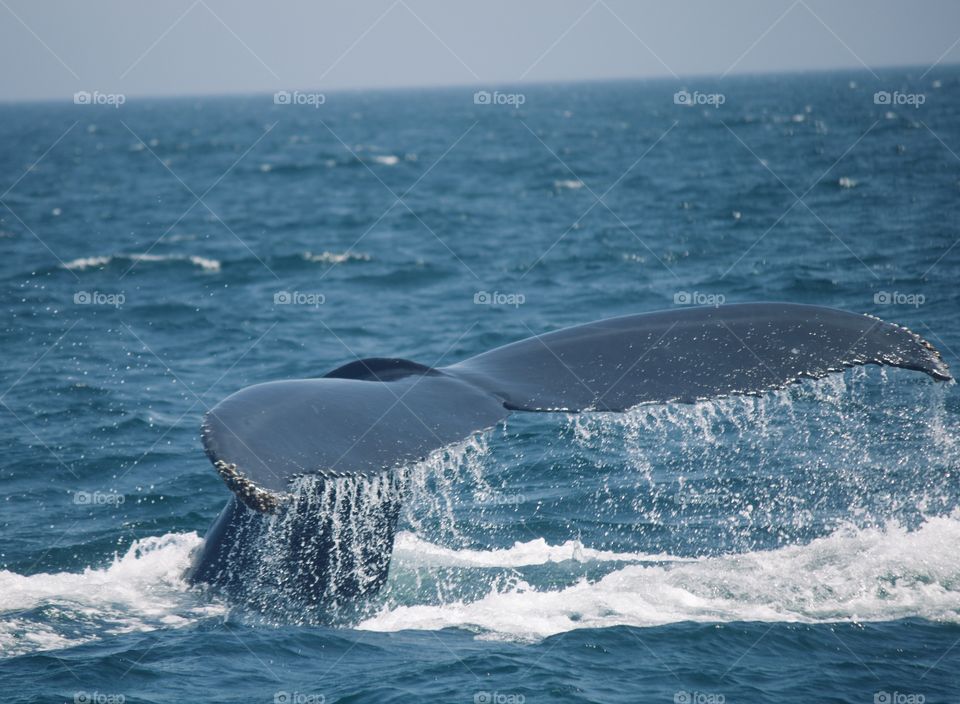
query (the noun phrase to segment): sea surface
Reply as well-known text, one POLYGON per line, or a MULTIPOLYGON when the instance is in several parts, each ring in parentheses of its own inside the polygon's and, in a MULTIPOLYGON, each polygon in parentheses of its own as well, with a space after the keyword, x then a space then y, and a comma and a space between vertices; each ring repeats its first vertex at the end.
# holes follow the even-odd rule
POLYGON ((572 702, 932 704, 960 699, 960 393, 917 373, 870 367, 757 398, 639 408, 624 415, 522 414, 413 468, 388 584, 382 596, 336 627, 299 615, 241 609, 182 580, 193 553, 229 495, 202 452, 198 431, 203 412, 233 391, 262 381, 315 376, 362 356, 398 356, 438 366, 538 333, 605 317, 688 305, 777 300, 825 305, 874 314, 907 326, 937 346, 956 373, 960 359, 960 70, 939 67, 775 76, 529 86, 422 90, 164 99, 0 104, 0 443, 0 697, 5 702, 250 702, 302 704, 361 702, 520 704, 572 702))

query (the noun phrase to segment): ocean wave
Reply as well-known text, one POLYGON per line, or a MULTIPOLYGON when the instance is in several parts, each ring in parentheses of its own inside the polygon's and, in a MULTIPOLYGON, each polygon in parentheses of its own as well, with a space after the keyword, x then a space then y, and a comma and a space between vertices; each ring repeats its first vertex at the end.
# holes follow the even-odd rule
POLYGON ((350 261, 370 261, 372 256, 363 253, 348 251, 340 253, 325 251, 319 254, 315 254, 309 251, 304 252, 302 256, 305 261, 321 263, 325 263, 338 264, 350 261))
MULTIPOLYGON (((810 543, 768 550, 651 565, 634 564, 621 567, 594 581, 584 580, 562 589, 541 589, 521 577, 491 588, 481 599, 439 604, 391 604, 358 625, 360 629, 377 631, 436 630, 453 627, 479 631, 481 639, 533 641, 575 629, 621 626, 648 627, 681 622, 728 622, 743 621, 815 623, 885 621, 914 617, 937 621, 960 622, 960 556, 951 548, 960 542, 960 513, 930 518, 914 531, 892 522, 883 527, 863 528, 848 526, 810 543)), ((552 546, 537 540, 500 551, 452 551, 451 562, 513 569, 519 564, 545 564, 570 551, 570 545, 552 546)), ((445 552, 405 537, 398 546, 407 552, 405 563, 413 557, 429 565, 445 552)), ((622 561, 623 554, 593 551, 589 559, 622 561)))
MULTIPOLYGON (((575 629, 623 626, 650 627, 682 622, 784 622, 817 623, 887 621, 911 618, 960 623, 960 557, 950 548, 960 542, 960 511, 948 516, 930 517, 915 531, 893 522, 881 527, 845 527, 809 543, 770 550, 697 558, 592 549, 574 540, 553 546, 541 538, 491 550, 447 548, 404 531, 398 535, 390 582, 414 579, 411 572, 455 566, 459 586, 473 584, 491 569, 505 570, 512 578, 498 581, 478 598, 419 603, 419 599, 392 600, 357 625, 358 629, 384 632, 459 628, 476 632, 481 639, 531 642, 575 629), (573 561, 611 568, 604 576, 557 589, 544 586, 520 568, 573 561)), ((107 567, 27 576, 0 570, 0 657, 71 647, 111 635, 181 627, 209 618, 227 618, 229 605, 192 591, 182 577, 202 539, 195 533, 175 533, 139 540, 107 567)))
POLYGON ((110 263, 115 258, 112 256, 93 256, 78 258, 64 264, 64 267, 69 270, 84 270, 84 269, 104 266, 110 263))
POLYGON ((86 568, 83 572, 40 573, 26 576, 4 570, 0 572, 0 658, 32 652, 72 647, 104 636, 188 625, 202 618, 224 616, 228 609, 222 604, 202 599, 199 594, 189 591, 183 575, 190 562, 192 552, 202 540, 195 532, 170 534, 138 540, 121 556, 115 556, 111 564, 103 568, 86 568))
POLYGON ((693 558, 679 558, 666 554, 651 554, 598 550, 586 547, 578 540, 570 540, 558 545, 550 545, 542 538, 524 542, 518 541, 510 548, 486 550, 456 549, 434 544, 408 532, 402 532, 397 535, 394 553, 397 559, 411 561, 420 566, 515 567, 539 565, 572 561, 580 563, 597 562, 638 562, 691 560, 693 558))
POLYGON ((208 272, 219 272, 221 268, 221 262, 216 259, 194 255, 160 254, 120 254, 84 257, 77 258, 63 265, 66 269, 74 271, 105 267, 116 261, 130 262, 138 264, 145 263, 187 262, 208 272))

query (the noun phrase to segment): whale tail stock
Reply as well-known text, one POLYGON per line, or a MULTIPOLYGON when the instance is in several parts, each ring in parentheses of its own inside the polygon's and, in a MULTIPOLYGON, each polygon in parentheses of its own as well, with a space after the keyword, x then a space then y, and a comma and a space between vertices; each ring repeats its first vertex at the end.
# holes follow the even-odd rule
POLYGON ((765 303, 671 310, 613 318, 535 336, 439 369, 392 357, 357 360, 319 378, 258 384, 234 393, 206 414, 202 434, 205 451, 234 495, 210 531, 190 577, 248 595, 284 588, 308 604, 325 604, 376 592, 386 579, 402 490, 401 469, 441 448, 495 425, 513 411, 550 412, 624 411, 642 403, 691 402, 745 394, 754 395, 864 364, 889 365, 923 372, 938 380, 951 380, 949 369, 933 346, 905 328, 871 317, 813 305, 765 303))

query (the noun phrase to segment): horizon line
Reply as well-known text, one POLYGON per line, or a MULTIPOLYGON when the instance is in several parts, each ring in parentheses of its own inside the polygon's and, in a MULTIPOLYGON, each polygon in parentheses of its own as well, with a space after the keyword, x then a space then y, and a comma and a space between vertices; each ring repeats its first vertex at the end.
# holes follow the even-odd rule
MULTIPOLYGON (((672 83, 680 86, 684 81, 699 80, 719 81, 746 78, 846 73, 853 74, 866 74, 869 80, 876 82, 877 78, 873 75, 878 71, 904 71, 919 69, 931 74, 935 69, 955 69, 960 67, 960 61, 952 62, 943 62, 929 66, 922 64, 911 64, 870 67, 857 66, 822 68, 806 68, 734 72, 729 74, 713 73, 692 73, 675 77, 668 74, 659 74, 648 76, 617 76, 553 80, 468 82, 394 85, 340 86, 325 90, 314 87, 284 86, 271 91, 269 88, 243 91, 164 93, 140 93, 99 91, 105 94, 119 95, 142 100, 166 100, 212 98, 237 98, 267 96, 282 91, 316 92, 324 95, 421 91, 496 89, 505 88, 614 83, 672 83)), ((14 98, 0 97, 0 105, 6 106, 54 103, 70 100, 76 92, 88 91, 93 86, 88 86, 61 96, 14 98)))

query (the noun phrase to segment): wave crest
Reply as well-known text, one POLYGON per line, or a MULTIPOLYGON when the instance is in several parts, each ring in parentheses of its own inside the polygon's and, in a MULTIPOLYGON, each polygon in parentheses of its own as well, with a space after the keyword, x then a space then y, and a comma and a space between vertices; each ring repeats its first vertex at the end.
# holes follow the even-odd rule
MULTIPOLYGON (((520 571, 511 580, 499 580, 480 599, 439 604, 389 604, 359 625, 359 629, 379 631, 432 630, 455 627, 479 631, 482 638, 531 641, 575 629, 620 626, 649 627, 685 621, 708 622, 758 621, 812 623, 886 621, 912 617, 960 623, 960 557, 952 547, 960 543, 960 511, 947 516, 929 518, 915 531, 892 522, 883 527, 857 528, 849 525, 823 538, 774 550, 692 559, 583 550, 578 558, 574 545, 551 546, 538 539, 508 549, 485 551, 449 551, 404 535, 398 542, 402 569, 435 563, 440 556, 447 564, 473 567, 514 569, 519 566, 549 564, 565 554, 570 558, 604 562, 657 560, 657 564, 632 564, 616 568, 597 580, 582 579, 561 589, 539 589, 520 571)), ((398 574, 390 578, 403 580, 410 575, 398 574)))
POLYGON ((221 262, 216 259, 194 255, 134 253, 136 254, 119 254, 83 257, 78 258, 64 264, 64 268, 74 271, 105 267, 117 261, 129 262, 137 264, 148 263, 187 262, 207 272, 219 272, 221 268, 221 262))

